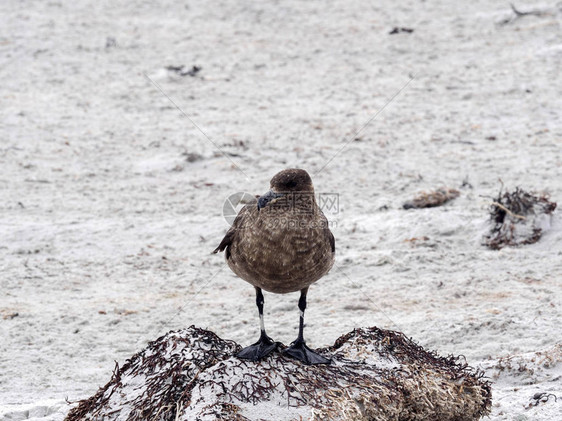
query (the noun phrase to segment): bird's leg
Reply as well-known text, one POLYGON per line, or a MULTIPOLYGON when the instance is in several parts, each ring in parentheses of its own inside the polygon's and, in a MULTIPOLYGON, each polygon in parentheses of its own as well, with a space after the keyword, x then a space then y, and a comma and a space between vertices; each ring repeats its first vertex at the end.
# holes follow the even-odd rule
POLYGON ((241 350, 237 355, 239 358, 253 361, 257 361, 265 357, 277 348, 278 344, 268 337, 265 330, 263 315, 264 297, 261 288, 256 287, 256 303, 258 308, 260 321, 260 329, 261 333, 258 342, 255 343, 241 350))
POLYGON ((298 337, 288 348, 283 351, 284 354, 297 359, 308 365, 321 364, 329 364, 330 360, 314 352, 307 346, 303 336, 304 324, 304 315, 306 307, 306 297, 308 288, 302 289, 298 305, 300 310, 299 329, 298 337))

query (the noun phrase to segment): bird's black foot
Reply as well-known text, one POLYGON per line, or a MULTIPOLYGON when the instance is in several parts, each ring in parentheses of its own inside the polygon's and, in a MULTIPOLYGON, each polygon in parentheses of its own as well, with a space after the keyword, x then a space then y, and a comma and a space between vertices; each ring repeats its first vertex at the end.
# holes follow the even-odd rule
POLYGON ((253 361, 257 361, 262 359, 278 348, 278 343, 274 341, 266 335, 262 335, 259 341, 241 350, 236 356, 239 358, 253 361))
POLYGON ((284 354, 297 359, 307 365, 330 364, 331 360, 320 355, 316 353, 309 348, 304 341, 299 341, 298 339, 292 343, 290 347, 286 348, 283 352, 284 354))

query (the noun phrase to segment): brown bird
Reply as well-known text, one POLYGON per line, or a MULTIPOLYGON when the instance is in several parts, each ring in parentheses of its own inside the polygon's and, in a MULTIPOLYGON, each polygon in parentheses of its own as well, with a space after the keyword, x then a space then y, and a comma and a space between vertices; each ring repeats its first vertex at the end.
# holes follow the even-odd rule
POLYGON ((256 291, 256 302, 259 313, 261 334, 258 342, 245 348, 239 353, 237 357, 256 361, 263 358, 276 349, 278 345, 266 334, 263 318, 264 299, 262 290, 281 294, 300 291, 298 306, 300 310, 299 329, 298 338, 283 352, 287 355, 298 359, 306 364, 329 364, 330 360, 312 351, 306 344, 303 335, 306 298, 309 286, 328 273, 334 263, 335 251, 335 239, 328 226, 328 221, 316 203, 312 181, 308 173, 301 169, 288 169, 280 172, 272 178, 270 184, 271 190, 257 199, 257 204, 249 204, 243 207, 218 247, 213 252, 225 251, 225 256, 230 269, 241 278, 254 286, 256 291))

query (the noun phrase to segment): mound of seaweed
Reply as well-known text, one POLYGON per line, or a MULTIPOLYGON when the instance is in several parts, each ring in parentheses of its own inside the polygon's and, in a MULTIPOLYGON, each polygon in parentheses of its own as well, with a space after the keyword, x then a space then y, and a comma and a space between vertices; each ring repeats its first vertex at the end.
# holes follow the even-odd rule
POLYGON ((402 334, 373 327, 357 329, 337 339, 334 345, 317 351, 332 358, 331 365, 307 366, 276 353, 259 362, 251 362, 238 359, 233 355, 241 349, 237 343, 219 338, 214 332, 192 327, 169 333, 148 344, 146 348, 129 359, 122 367, 116 366, 110 381, 93 396, 80 402, 68 414, 66 421, 89 420, 258 420, 437 420, 476 420, 489 413, 491 405, 491 388, 483 373, 468 366, 462 357, 441 357, 425 350, 402 334))
POLYGON ((484 236, 484 244, 492 249, 498 250, 507 246, 517 246, 535 243, 541 238, 543 231, 549 227, 551 215, 557 204, 548 200, 548 196, 529 193, 518 187, 512 193, 507 190, 502 194, 501 189, 497 199, 490 205, 490 214, 492 225, 489 233, 484 236))

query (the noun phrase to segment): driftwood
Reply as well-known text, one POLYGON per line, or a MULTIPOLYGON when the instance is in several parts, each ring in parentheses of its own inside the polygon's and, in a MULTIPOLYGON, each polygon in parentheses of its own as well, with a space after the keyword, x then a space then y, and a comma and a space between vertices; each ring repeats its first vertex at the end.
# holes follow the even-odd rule
POLYGON ((489 233, 484 236, 484 244, 490 248, 497 250, 507 246, 518 246, 537 242, 541 237, 544 230, 550 226, 550 218, 557 205, 549 200, 547 196, 529 193, 519 188, 512 192, 506 191, 500 191, 497 198, 490 204, 490 215, 491 225, 489 233))
POLYGON ((222 339, 212 332, 193 327, 169 333, 148 344, 146 348, 128 360, 122 367, 116 366, 110 381, 93 396, 78 403, 68 414, 66 421, 89 420, 275 420, 434 420, 476 420, 489 413, 491 405, 491 388, 483 373, 468 366, 462 357, 441 357, 424 349, 400 333, 375 328, 357 329, 339 338, 334 345, 316 351, 333 359, 331 365, 307 366, 276 352, 260 362, 243 361, 233 356, 241 347, 234 342, 222 339))

